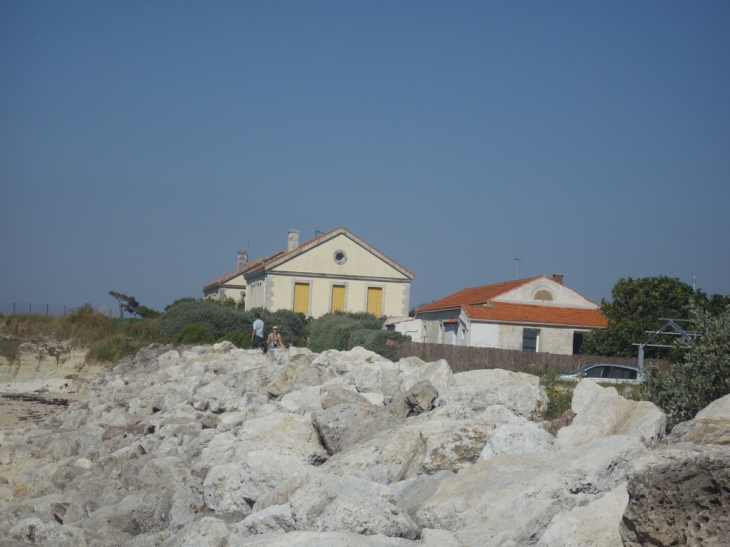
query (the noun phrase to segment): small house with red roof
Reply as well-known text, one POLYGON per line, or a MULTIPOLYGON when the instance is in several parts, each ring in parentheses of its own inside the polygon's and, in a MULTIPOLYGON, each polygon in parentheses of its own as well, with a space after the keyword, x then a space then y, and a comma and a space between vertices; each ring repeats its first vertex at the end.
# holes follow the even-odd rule
POLYGON ((605 328, 608 322, 598 305, 563 284, 563 275, 557 274, 550 277, 544 275, 482 286, 467 288, 416 309, 415 319, 422 322, 421 341, 446 344, 568 354, 579 353, 583 335, 592 329, 605 328))
POLYGON ((205 286, 203 290, 206 297, 244 299, 246 309, 263 308, 273 311, 287 309, 314 317, 333 311, 368 312, 378 316, 389 315, 407 315, 410 298, 410 285, 415 275, 346 229, 341 227, 316 237, 300 245, 298 230, 289 230, 287 250, 278 251, 250 262, 239 252, 239 267, 205 286))

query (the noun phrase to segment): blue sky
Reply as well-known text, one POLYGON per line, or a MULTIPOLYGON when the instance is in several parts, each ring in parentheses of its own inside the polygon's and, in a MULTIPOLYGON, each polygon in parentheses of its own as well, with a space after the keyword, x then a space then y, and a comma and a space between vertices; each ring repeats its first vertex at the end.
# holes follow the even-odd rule
POLYGON ((595 301, 608 296, 618 278, 669 275, 713 293, 730 294, 730 2, 111 2, 31 2, 6 0, 0 4, 0 302, 114 306, 109 290, 135 295, 143 304, 159 309, 181 296, 202 296, 202 285, 235 268, 237 251, 248 248, 251 258, 286 246, 287 229, 300 229, 302 241, 342 225, 416 274, 410 304, 418 305, 466 287, 513 279, 515 257, 519 257, 519 277, 562 272, 567 285, 595 301))

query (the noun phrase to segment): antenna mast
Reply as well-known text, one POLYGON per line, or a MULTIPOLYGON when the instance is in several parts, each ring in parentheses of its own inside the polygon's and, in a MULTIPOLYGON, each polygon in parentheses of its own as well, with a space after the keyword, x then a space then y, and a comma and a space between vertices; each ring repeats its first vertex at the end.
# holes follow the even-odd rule
POLYGON ((512 260, 514 260, 513 271, 513 276, 514 280, 519 278, 519 274, 518 261, 525 257, 516 257, 512 260))

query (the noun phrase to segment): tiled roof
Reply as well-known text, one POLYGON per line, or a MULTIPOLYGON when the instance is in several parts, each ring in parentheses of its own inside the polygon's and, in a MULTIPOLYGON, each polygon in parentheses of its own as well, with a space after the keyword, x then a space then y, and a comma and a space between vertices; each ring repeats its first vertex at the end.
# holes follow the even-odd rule
POLYGON ((544 276, 536 276, 534 277, 521 279, 494 284, 467 288, 457 292, 419 308, 416 312, 421 312, 455 308, 459 307, 485 303, 498 296, 535 280, 544 276))
POLYGON ((599 328, 606 328, 608 321, 599 309, 594 309, 511 303, 493 302, 488 306, 464 306, 463 309, 472 320, 478 320, 504 322, 555 324, 599 328))
POLYGON ((271 254, 262 256, 246 263, 243 268, 239 268, 228 273, 207 284, 203 288, 204 290, 209 287, 225 282, 236 276, 249 271, 255 268, 271 258, 273 256, 279 256, 284 253, 283 249, 271 254))
POLYGON ((270 260, 264 262, 251 269, 246 271, 247 274, 262 270, 275 263, 278 263, 285 260, 289 257, 307 250, 315 245, 318 241, 328 239, 339 233, 345 233, 352 238, 375 252, 375 254, 379 254, 397 268, 401 270, 412 278, 416 276, 408 270, 359 238, 343 227, 339 227, 331 231, 316 237, 300 245, 296 248, 281 255, 277 256, 270 260))

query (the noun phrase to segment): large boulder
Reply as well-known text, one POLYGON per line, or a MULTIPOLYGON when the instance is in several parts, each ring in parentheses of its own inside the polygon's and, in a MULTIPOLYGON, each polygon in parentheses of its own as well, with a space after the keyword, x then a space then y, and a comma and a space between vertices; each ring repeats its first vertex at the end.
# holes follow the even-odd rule
POLYGON ((333 406, 312 414, 312 424, 319 434, 320 439, 330 455, 341 452, 354 445, 395 427, 405 420, 411 414, 416 415, 425 412, 430 409, 438 394, 433 386, 427 381, 422 381, 412 387, 408 392, 401 394, 391 403, 387 407, 378 408, 373 405, 351 404, 345 404, 333 406))
POLYGON ((560 429, 557 435, 558 443, 564 447, 581 445, 601 437, 613 435, 626 435, 638 437, 644 444, 649 444, 660 439, 665 429, 666 415, 652 403, 645 401, 632 401, 620 396, 614 387, 602 387, 590 379, 584 379, 579 382, 574 391, 571 408, 575 416, 571 425, 560 429))
POLYGON ((672 454, 664 461, 643 471, 631 480, 628 485, 629 502, 622 520, 620 531, 624 547, 636 547, 647 545, 662 547, 681 545, 701 545, 705 547, 716 547, 727 546, 730 535, 730 447, 717 447, 717 449, 681 459, 672 454))
POLYGON ((494 429, 489 435, 479 456, 479 460, 487 460, 502 454, 523 454, 548 452, 555 449, 553 436, 542 428, 531 422, 526 421, 521 424, 504 424, 494 429))
POLYGON ((401 383, 401 391, 406 392, 414 385, 423 380, 427 380, 441 393, 456 386, 456 381, 451 368, 446 361, 442 359, 434 362, 426 363, 417 357, 409 357, 400 360, 397 364, 399 372, 398 376, 401 383))
POLYGON ((456 386, 440 394, 438 404, 455 407, 455 412, 461 412, 472 417, 490 406, 501 405, 518 415, 531 419, 539 417, 547 410, 548 400, 545 390, 539 384, 539 377, 530 374, 514 372, 498 369, 476 370, 458 373, 454 375, 456 386))
POLYGON ((709 444, 726 445, 730 444, 730 393, 712 403, 699 412, 693 419, 676 425, 666 439, 668 443, 677 443, 688 442, 700 444, 709 444))
POLYGON ((508 454, 479 462, 440 482, 435 494, 425 501, 416 512, 416 521, 421 527, 451 530, 463 544, 472 547, 484 547, 527 544, 540 536, 556 514, 590 503, 627 481, 641 457, 647 454, 646 449, 635 437, 617 436, 597 440, 581 446, 548 452, 519 455, 508 454))
POLYGON ((628 502, 628 496, 625 484, 621 484, 613 490, 583 506, 576 507, 566 512, 557 514, 551 521, 537 543, 537 547, 566 547, 576 545, 584 547, 624 547, 619 530, 621 519, 628 502))
POLYGON ((321 473, 310 476, 308 481, 292 495, 289 501, 294 518, 302 530, 325 532, 330 531, 350 531, 366 535, 381 534, 388 536, 415 539, 420 536, 420 529, 409 517, 398 509, 392 493, 388 487, 352 476, 334 477, 321 473))

